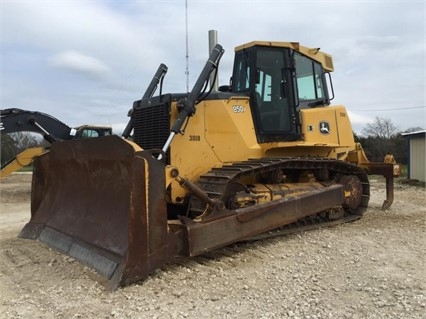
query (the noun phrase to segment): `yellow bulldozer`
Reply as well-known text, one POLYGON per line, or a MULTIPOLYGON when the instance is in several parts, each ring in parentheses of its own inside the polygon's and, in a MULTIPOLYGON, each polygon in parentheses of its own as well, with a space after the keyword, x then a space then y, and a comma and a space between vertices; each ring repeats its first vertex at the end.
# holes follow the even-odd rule
POLYGON ((111 289, 141 280, 177 256, 194 256, 283 227, 296 229, 300 225, 318 226, 350 221, 360 218, 367 208, 370 194, 368 174, 378 174, 386 177, 386 197, 382 208, 389 208, 393 200, 393 164, 368 162, 361 146, 354 141, 351 124, 345 106, 329 106, 334 96, 330 73, 334 70, 332 57, 318 48, 309 48, 294 42, 271 42, 255 41, 236 47, 232 78, 229 85, 222 86, 216 91, 208 88, 209 79, 216 74, 224 49, 217 43, 190 93, 150 95, 134 102, 129 123, 122 137, 110 136, 82 140, 60 141, 53 144, 50 151, 35 158, 32 187, 31 220, 20 233, 20 237, 37 239, 93 268, 109 280, 111 289))

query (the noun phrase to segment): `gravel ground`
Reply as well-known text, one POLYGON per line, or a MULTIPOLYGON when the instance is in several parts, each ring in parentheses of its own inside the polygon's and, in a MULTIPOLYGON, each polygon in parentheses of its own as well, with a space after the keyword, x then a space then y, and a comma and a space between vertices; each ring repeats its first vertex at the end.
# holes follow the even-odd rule
POLYGON ((352 223, 254 242, 236 244, 195 258, 178 258, 142 282, 109 293, 103 286, 103 280, 88 268, 68 257, 62 255, 37 242, 17 238, 19 231, 29 219, 30 174, 14 174, 1 181, 0 244, 0 318, 295 318, 426 318, 425 225, 426 202, 424 188, 395 184, 395 201, 390 210, 384 212, 379 209, 385 196, 384 185, 380 180, 372 180, 370 207, 362 219, 352 223))

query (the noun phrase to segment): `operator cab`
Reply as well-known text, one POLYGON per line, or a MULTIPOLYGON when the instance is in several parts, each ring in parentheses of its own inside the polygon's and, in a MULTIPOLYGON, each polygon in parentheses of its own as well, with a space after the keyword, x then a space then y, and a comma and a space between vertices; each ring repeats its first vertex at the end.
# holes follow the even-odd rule
POLYGON ((321 52, 317 49, 310 49, 300 46, 296 43, 266 42, 253 42, 236 48, 234 67, 231 86, 231 92, 249 93, 250 99, 250 105, 257 137, 259 143, 282 141, 293 141, 301 139, 301 131, 298 110, 302 108, 330 105, 330 100, 327 88, 326 74, 333 70, 331 56, 321 52), (322 62, 327 62, 331 65, 325 70, 322 62))

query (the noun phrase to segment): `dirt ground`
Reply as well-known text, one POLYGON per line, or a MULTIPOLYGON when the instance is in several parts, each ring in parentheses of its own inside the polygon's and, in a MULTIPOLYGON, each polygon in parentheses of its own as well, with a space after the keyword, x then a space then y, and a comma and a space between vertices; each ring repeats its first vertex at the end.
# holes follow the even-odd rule
POLYGON ((111 292, 105 289, 99 276, 73 259, 62 255, 38 242, 17 238, 19 232, 30 217, 30 192, 31 174, 13 174, 0 182, 0 318, 304 318, 308 319, 335 318, 426 318, 425 218, 426 210, 425 189, 407 185, 395 184, 395 201, 390 210, 383 212, 380 208, 385 195, 384 184, 376 179, 371 181, 372 196, 369 209, 362 219, 352 223, 254 242, 236 244, 196 258, 181 258, 159 270, 145 281, 111 292))

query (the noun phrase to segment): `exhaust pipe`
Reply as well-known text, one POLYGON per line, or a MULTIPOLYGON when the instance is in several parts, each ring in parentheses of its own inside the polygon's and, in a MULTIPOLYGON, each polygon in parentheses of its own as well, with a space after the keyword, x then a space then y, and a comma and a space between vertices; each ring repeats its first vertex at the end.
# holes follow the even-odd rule
MULTIPOLYGON (((210 55, 215 47, 218 43, 218 41, 217 30, 209 30, 208 34, 209 38, 209 55, 210 55)), ((209 79, 210 85, 210 89, 211 87, 212 91, 218 91, 218 73, 215 77, 215 75, 213 72, 210 76, 210 81, 209 79)), ((218 72, 218 70, 215 71, 218 72)))

